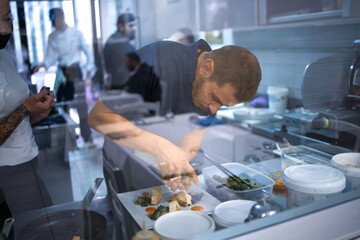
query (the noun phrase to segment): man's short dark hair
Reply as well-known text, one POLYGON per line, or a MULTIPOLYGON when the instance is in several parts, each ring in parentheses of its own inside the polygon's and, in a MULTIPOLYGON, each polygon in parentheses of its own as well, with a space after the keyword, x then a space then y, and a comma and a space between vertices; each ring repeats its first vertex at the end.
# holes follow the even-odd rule
POLYGON ((135 52, 130 52, 126 54, 126 56, 129 60, 138 62, 139 64, 140 62, 140 56, 135 52))
POLYGON ((62 14, 60 15, 64 16, 64 13, 62 9, 60 8, 51 8, 49 11, 49 17, 52 22, 54 19, 55 13, 58 14, 62 14))
POLYGON ((133 14, 131 13, 124 13, 120 15, 117 20, 117 24, 121 24, 120 23, 124 25, 125 24, 129 22, 131 22, 135 21, 135 18, 133 14))
POLYGON ((216 84, 220 87, 228 83, 235 89, 235 98, 240 102, 247 101, 251 99, 256 93, 259 84, 261 79, 261 69, 258 61, 255 55, 246 49, 238 46, 226 46, 219 49, 214 50, 208 53, 206 57, 214 61, 214 70, 212 75, 209 80, 218 83, 216 84))

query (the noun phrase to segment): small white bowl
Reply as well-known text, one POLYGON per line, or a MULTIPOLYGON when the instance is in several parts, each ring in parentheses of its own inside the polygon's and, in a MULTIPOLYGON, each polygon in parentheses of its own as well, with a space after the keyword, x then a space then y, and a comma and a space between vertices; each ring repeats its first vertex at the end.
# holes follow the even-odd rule
POLYGON ((351 190, 360 189, 360 153, 350 152, 348 153, 343 153, 335 155, 334 155, 330 161, 331 165, 337 168, 342 171, 345 175, 349 184, 351 185, 351 190))
POLYGON ((244 200, 231 200, 222 203, 217 206, 214 210, 212 216, 215 221, 219 226, 223 227, 227 227, 242 223, 243 223, 246 218, 248 217, 250 210, 255 203, 256 205, 256 201, 244 200))

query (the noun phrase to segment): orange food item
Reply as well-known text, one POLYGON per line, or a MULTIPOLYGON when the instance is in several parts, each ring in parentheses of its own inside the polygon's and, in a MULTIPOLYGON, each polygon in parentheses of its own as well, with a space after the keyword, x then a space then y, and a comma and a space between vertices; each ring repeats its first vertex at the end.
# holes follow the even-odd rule
MULTIPOLYGON (((283 182, 282 178, 283 174, 279 172, 274 172, 276 176, 280 177, 275 179, 274 178, 275 183, 274 185, 274 189, 285 189, 286 187, 283 182)), ((273 176, 269 175, 268 176, 273 179, 273 176)))
POLYGON ((277 189, 285 189, 286 187, 283 182, 282 179, 283 178, 279 178, 275 180, 274 188, 277 189))
POLYGON ((204 208, 205 207, 199 206, 194 206, 190 209, 193 211, 202 211, 204 208))
POLYGON ((156 209, 155 207, 149 207, 144 210, 149 213, 154 213, 156 209))

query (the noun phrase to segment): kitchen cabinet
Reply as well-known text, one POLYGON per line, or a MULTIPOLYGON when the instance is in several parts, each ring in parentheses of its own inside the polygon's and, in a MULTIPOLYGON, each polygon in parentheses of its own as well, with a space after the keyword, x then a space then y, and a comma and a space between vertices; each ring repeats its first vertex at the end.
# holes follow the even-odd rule
POLYGON ((301 1, 293 0, 259 0, 259 25, 269 25, 285 23, 317 21, 320 20, 339 20, 349 18, 360 18, 360 5, 359 1, 353 0, 305 0, 301 1))
POLYGON ((296 23, 301 24, 312 23, 318 21, 324 21, 328 23, 349 20, 360 19, 360 2, 355 0, 305 0, 301 1, 295 0, 224 0, 220 1, 214 0, 199 0, 200 31, 209 31, 220 30, 228 28, 237 29, 249 28, 259 26, 266 26, 290 23, 296 23))
POLYGON ((257 20, 257 11, 258 1, 250 0, 220 0, 222 1, 214 0, 200 0, 199 3, 200 27, 200 31, 208 31, 221 30, 227 28, 238 28, 249 27, 258 25, 257 20))

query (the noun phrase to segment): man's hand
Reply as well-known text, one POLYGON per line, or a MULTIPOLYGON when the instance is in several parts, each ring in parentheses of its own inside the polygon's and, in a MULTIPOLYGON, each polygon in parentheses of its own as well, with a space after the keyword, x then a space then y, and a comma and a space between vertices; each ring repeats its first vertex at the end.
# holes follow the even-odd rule
POLYGON ((163 146, 160 153, 156 157, 159 167, 161 171, 163 180, 166 185, 171 188, 172 191, 179 189, 183 190, 184 189, 188 190, 193 183, 199 184, 199 181, 195 172, 195 171, 189 163, 188 155, 182 150, 175 145, 170 143, 168 146, 163 146))
POLYGON ((55 104, 56 102, 54 101, 55 97, 53 91, 50 91, 46 90, 46 87, 43 87, 38 94, 31 96, 25 100, 24 105, 28 110, 30 112, 31 124, 35 123, 46 117, 49 113, 55 104))
POLYGON ((194 130, 184 136, 181 140, 177 145, 178 146, 188 155, 188 159, 189 161, 193 159, 197 154, 199 150, 201 144, 202 138, 206 130, 207 129, 202 129, 204 130, 194 130))

